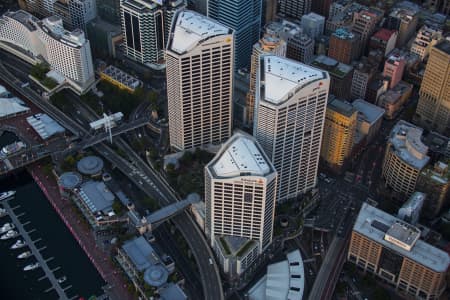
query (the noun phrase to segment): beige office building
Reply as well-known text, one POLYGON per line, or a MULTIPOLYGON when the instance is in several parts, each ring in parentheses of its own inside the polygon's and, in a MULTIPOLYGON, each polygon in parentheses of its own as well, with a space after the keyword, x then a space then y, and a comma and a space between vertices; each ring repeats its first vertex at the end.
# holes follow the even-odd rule
POLYGON ((190 149, 208 144, 218 144, 224 142, 231 136, 232 122, 233 63, 234 59, 233 50, 234 36, 232 30, 211 19, 193 11, 181 10, 176 13, 170 33, 169 41, 166 53, 168 106, 170 141, 171 147, 178 150, 190 149))
POLYGON ((338 99, 334 99, 327 104, 326 115, 321 152, 321 158, 329 167, 335 171, 340 171, 347 159, 351 153, 357 127, 358 119, 358 113, 350 103, 338 99))
POLYGON ((450 41, 444 40, 431 48, 431 50, 419 93, 419 102, 417 107, 415 119, 425 128, 437 131, 440 133, 448 135, 450 132, 450 41))
POLYGON ((421 231, 416 227, 368 204, 364 203, 360 211, 354 226, 348 251, 347 259, 365 272, 369 272, 375 275, 392 287, 405 299, 439 299, 446 288, 446 281, 447 271, 450 264, 450 258, 447 253, 431 245, 420 239, 421 231))
POLYGON ((275 167, 278 173, 278 186, 277 201, 283 201, 293 198, 312 189, 316 184, 321 142, 330 82, 330 78, 327 72, 314 68, 292 60, 275 56, 268 55, 260 60, 260 70, 257 77, 254 131, 254 135, 275 167))
POLYGON ((382 171, 382 177, 384 178, 386 185, 396 192, 408 197, 415 191, 416 182, 420 172, 428 164, 430 157, 427 155, 428 147, 422 143, 421 138, 423 129, 405 121, 401 120, 393 127, 387 144, 382 171))
POLYGON ((251 60, 250 84, 246 99, 246 110, 247 114, 246 118, 246 122, 250 127, 253 123, 254 108, 255 98, 256 73, 259 66, 259 62, 261 54, 272 54, 285 57, 286 53, 286 42, 282 39, 275 36, 266 35, 262 38, 253 46, 253 50, 251 60))
POLYGON ((206 234, 220 261, 225 273, 233 275, 242 273, 251 262, 271 244, 272 240, 274 219, 277 173, 275 169, 261 147, 253 137, 247 134, 238 132, 233 135, 222 147, 213 159, 205 168, 205 188, 206 234))

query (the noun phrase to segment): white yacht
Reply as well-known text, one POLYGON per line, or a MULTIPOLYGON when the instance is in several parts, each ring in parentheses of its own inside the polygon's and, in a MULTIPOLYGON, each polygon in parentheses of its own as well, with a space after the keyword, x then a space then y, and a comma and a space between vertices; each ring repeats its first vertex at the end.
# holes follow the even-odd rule
POLYGON ((0 235, 0 240, 5 240, 13 238, 18 236, 19 235, 17 231, 11 230, 9 230, 9 231, 1 236, 0 235))
POLYGON ((34 262, 36 263, 30 264, 28 265, 23 268, 24 271, 28 271, 33 270, 39 267, 39 263, 38 262, 34 262))
POLYGON ((67 277, 65 276, 63 276, 57 280, 59 284, 60 282, 60 284, 66 281, 67 279, 67 277))
POLYGON ((5 223, 0 229, 0 234, 4 233, 11 230, 15 228, 14 224, 10 223, 5 223))
POLYGON ((16 191, 9 191, 5 192, 1 192, 0 195, 0 201, 3 200, 7 199, 15 195, 16 191))
POLYGON ((29 251, 26 251, 22 253, 17 256, 18 259, 24 259, 29 257, 33 254, 29 251))
POLYGON ((11 246, 10 249, 18 249, 23 247, 27 245, 26 244, 23 240, 18 239, 20 240, 15 241, 17 242, 11 246))

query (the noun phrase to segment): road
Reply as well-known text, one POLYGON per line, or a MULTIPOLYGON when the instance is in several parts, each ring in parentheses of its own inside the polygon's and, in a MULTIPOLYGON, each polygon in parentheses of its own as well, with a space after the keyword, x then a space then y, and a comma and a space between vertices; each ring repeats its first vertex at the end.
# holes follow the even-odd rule
MULTIPOLYGON (((218 300, 224 299, 223 291, 218 266, 212 258, 212 264, 210 264, 209 259, 214 257, 212 251, 203 234, 194 222, 191 216, 184 212, 173 218, 173 222, 186 240, 196 260, 202 282, 205 299, 218 300)), ((132 155, 136 166, 132 165, 103 143, 97 144, 94 148, 122 172, 144 192, 148 195, 162 201, 162 205, 172 203, 179 200, 173 190, 161 176, 154 171, 133 151, 127 153, 132 155)), ((24 88, 20 87, 21 82, 14 76, 0 63, 0 78, 10 85, 24 98, 32 102, 62 125, 80 137, 88 134, 86 129, 74 121, 48 102, 42 100, 38 94, 28 87, 24 88)))

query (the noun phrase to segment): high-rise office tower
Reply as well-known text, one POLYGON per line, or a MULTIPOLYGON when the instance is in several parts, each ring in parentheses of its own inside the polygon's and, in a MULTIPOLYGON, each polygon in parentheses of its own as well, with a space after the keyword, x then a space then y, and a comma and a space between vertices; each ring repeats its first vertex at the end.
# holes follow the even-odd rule
POLYGON ((260 34, 261 17, 262 11, 262 0, 208 0, 208 17, 214 19, 228 27, 234 30, 235 42, 234 40, 235 66, 236 69, 249 66, 253 45, 259 40, 260 34))
POLYGON ((277 180, 277 173, 275 169, 261 147, 252 136, 244 133, 235 133, 221 148, 214 158, 205 168, 205 208, 206 222, 205 226, 206 234, 215 250, 224 269, 225 273, 235 273, 239 274, 272 242, 277 180), (233 267, 232 260, 238 260, 237 267, 233 267), (239 255, 232 255, 237 251, 239 255))
POLYGON ((122 31, 124 38, 123 48, 126 56, 138 62, 152 67, 156 67, 164 64, 164 51, 167 45, 168 36, 173 15, 176 11, 185 7, 184 0, 176 0, 163 2, 159 3, 155 1, 135 0, 121 0, 120 6, 121 12, 122 31))
POLYGON ((342 63, 346 64, 350 64, 358 57, 359 53, 360 46, 359 41, 359 35, 351 32, 343 28, 339 28, 333 33, 330 38, 329 45, 328 56, 342 63))
POLYGON ((169 118, 170 145, 177 150, 189 149, 212 143, 220 143, 225 141, 231 136, 232 122, 233 58, 233 31, 214 20, 195 12, 186 10, 181 10, 176 13, 170 34, 166 54, 168 108, 169 118))
POLYGON ((323 135, 323 140, 321 148, 321 157, 326 164, 332 169, 337 172, 341 171, 342 167, 346 164, 348 158, 351 153, 357 126, 357 121, 358 113, 350 103, 338 99, 334 99, 328 103, 326 111, 326 116, 323 135))
POLYGON ((274 165, 279 175, 278 184, 277 201, 284 201, 292 198, 313 188, 316 184, 317 172, 330 80, 328 73, 289 59, 269 55, 262 58, 260 64, 260 71, 257 76, 255 121, 254 122, 254 135, 274 165))
POLYGON ((275 19, 277 11, 277 0, 263 0, 263 3, 264 21, 262 25, 263 25, 267 24, 271 22, 275 19))
POLYGON ((313 39, 317 38, 318 37, 323 34, 324 31, 325 19, 324 17, 315 13, 308 13, 310 14, 303 15, 301 18, 301 26, 303 30, 303 32, 307 34, 313 39))
POLYGON ((355 64, 352 80, 351 89, 351 100, 358 99, 366 99, 366 92, 369 85, 377 70, 377 66, 370 62, 367 57, 363 57, 360 61, 355 64))
POLYGON ((98 14, 102 19, 107 21, 110 23, 118 25, 120 24, 120 0, 96 0, 97 2, 97 10, 98 14))
POLYGON ((450 41, 444 40, 431 48, 430 54, 419 93, 419 101, 415 118, 423 127, 437 131, 449 135, 450 127, 450 41))
POLYGON ((253 46, 253 51, 251 59, 250 80, 249 92, 247 93, 246 100, 246 109, 247 115, 246 119, 247 125, 251 126, 253 123, 254 108, 255 98, 256 74, 259 67, 260 57, 263 54, 273 54, 279 56, 286 56, 286 42, 280 38, 275 36, 265 35, 260 41, 253 46))
POLYGON ((278 3, 278 10, 280 15, 298 20, 299 19, 304 15, 310 13, 311 9, 311 4, 313 0, 279 0, 278 3))

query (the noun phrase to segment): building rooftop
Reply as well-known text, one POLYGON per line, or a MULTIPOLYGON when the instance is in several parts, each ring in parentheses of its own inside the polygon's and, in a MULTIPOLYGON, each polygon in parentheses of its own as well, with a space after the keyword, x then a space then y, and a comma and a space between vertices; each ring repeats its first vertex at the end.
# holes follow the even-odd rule
POLYGON ((77 168, 80 173, 87 175, 95 175, 100 174, 102 170, 104 165, 103 161, 100 157, 96 156, 89 156, 82 158, 77 164, 77 168))
POLYGON ((327 71, 330 75, 335 77, 342 78, 346 77, 353 69, 353 67, 349 65, 342 63, 341 63, 334 59, 330 57, 324 55, 320 55, 315 58, 311 64, 313 66, 327 71))
POLYGON ((115 197, 109 190, 103 182, 89 181, 82 184, 79 189, 78 193, 81 198, 91 211, 94 214, 101 212, 106 215, 111 214, 112 210, 112 205, 114 201, 115 197))
POLYGON ((389 140, 396 154, 405 162, 411 166, 419 170, 424 168, 430 159, 430 158, 427 154, 428 148, 424 143, 423 145, 421 138, 423 129, 405 121, 401 120, 393 127, 389 140))
POLYGON ((172 39, 169 45, 169 49, 179 54, 182 54, 190 50, 203 41, 209 38, 221 35, 227 35, 232 33, 232 30, 228 28, 216 21, 196 12, 187 10, 183 10, 178 13, 174 26, 172 28, 172 39))
POLYGON ((347 117, 351 117, 356 111, 353 107, 349 102, 338 99, 334 99, 327 103, 327 109, 330 109, 339 113, 347 117))
POLYGON ((19 22, 25 26, 30 31, 35 31, 37 28, 35 24, 39 21, 38 19, 29 13, 23 10, 19 10, 17 11, 9 11, 4 14, 4 15, 13 19, 19 22))
POLYGON ((58 183, 60 187, 62 187, 66 189, 73 189, 77 187, 81 184, 82 180, 82 178, 80 174, 75 172, 66 172, 61 175, 58 179, 58 183))
POLYGON ((233 177, 250 175, 259 176, 264 176, 274 171, 273 167, 263 151, 255 139, 247 134, 239 133, 235 133, 222 147, 213 160, 208 164, 208 168, 213 171, 217 176, 224 177, 233 177))
POLYGON ((303 18, 310 19, 316 21, 323 21, 323 22, 325 21, 325 17, 316 13, 312 12, 311 12, 307 14, 302 16, 302 20, 303 18))
POLYGON ((355 34, 348 30, 344 28, 338 28, 338 30, 337 28, 333 34, 332 32, 332 36, 334 36, 340 39, 344 40, 353 39, 355 38, 355 34))
POLYGON ((161 298, 161 300, 186 300, 187 298, 186 294, 184 292, 178 285, 173 283, 169 283, 168 285, 164 287, 159 290, 159 294, 161 298))
POLYGON ((124 85, 130 89, 133 90, 142 85, 142 82, 136 78, 132 76, 118 68, 112 65, 110 65, 104 69, 101 73, 120 83, 124 85))
POLYGON ((248 293, 250 300, 288 299, 303 299, 305 282, 304 271, 304 267, 300 251, 296 250, 287 254, 287 260, 269 265, 267 269, 267 274, 250 289, 248 293))
POLYGON ((391 215, 368 204, 364 203, 360 211, 354 226, 353 230, 378 243, 389 249, 390 249, 436 272, 445 272, 450 264, 450 256, 445 252, 419 239, 420 230, 391 215))
POLYGON ((431 157, 427 156, 428 148, 421 140, 423 129, 416 126, 401 119, 394 127, 391 132, 389 139, 389 142, 392 146, 395 153, 405 162, 415 168, 420 170, 425 167, 431 157))
POLYGON ((358 99, 352 102, 352 106, 359 112, 361 117, 367 122, 372 125, 373 124, 377 122, 380 118, 382 118, 385 112, 385 109, 370 103, 361 99, 358 99))
POLYGON ((277 105, 289 99, 292 95, 296 93, 299 88, 327 78, 327 74, 321 70, 309 66, 296 61, 285 58, 272 55, 268 55, 263 57, 264 61, 262 65, 264 76, 264 100, 277 105))
POLYGON ((436 48, 445 53, 449 55, 450 55, 450 41, 445 39, 446 40, 443 40, 439 43, 435 45, 436 48))
POLYGON ((11 98, 1 98, 0 96, 0 119, 8 116, 17 114, 30 111, 30 108, 24 106, 24 102, 19 99, 15 97, 11 98))
POLYGON ((45 32, 54 38, 66 45, 76 48, 82 47, 87 41, 84 32, 80 29, 76 29, 71 32, 65 29, 64 30, 63 22, 61 18, 57 16, 50 16, 50 17, 43 19, 39 24, 42 28, 44 32, 45 32))
POLYGON ((382 28, 376 32, 373 36, 375 38, 380 40, 387 41, 391 38, 392 35, 396 33, 396 31, 394 30, 384 29, 386 28, 382 28))
POLYGON ((159 262, 159 258, 156 254, 153 248, 145 238, 141 236, 142 237, 135 238, 124 243, 122 248, 128 256, 135 266, 138 271, 143 271, 148 268, 152 265, 159 262))
POLYGON ((266 34, 267 34, 279 37, 285 40, 286 40, 296 34, 302 30, 300 24, 291 22, 286 20, 280 20, 282 21, 272 22, 270 23, 265 26, 265 30, 266 34))
POLYGON ((27 117, 27 121, 39 135, 44 140, 56 134, 65 132, 65 129, 61 126, 55 121, 47 115, 45 114, 39 113, 32 116, 27 117))

